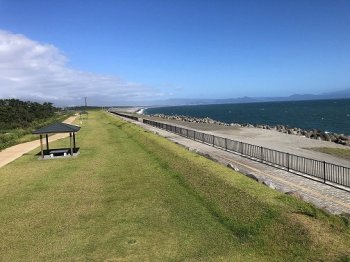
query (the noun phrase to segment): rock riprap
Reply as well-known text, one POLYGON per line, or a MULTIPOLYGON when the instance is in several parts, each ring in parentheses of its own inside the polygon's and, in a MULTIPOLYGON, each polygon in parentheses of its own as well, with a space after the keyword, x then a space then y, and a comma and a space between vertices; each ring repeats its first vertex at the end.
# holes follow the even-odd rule
POLYGON ((276 131, 288 134, 302 136, 312 139, 314 139, 333 142, 339 144, 343 145, 350 146, 350 137, 342 134, 331 133, 327 132, 323 132, 315 129, 311 130, 306 130, 299 128, 291 128, 287 126, 283 125, 278 125, 274 126, 266 125, 259 124, 255 125, 247 123, 242 124, 238 123, 227 123, 215 120, 208 117, 202 118, 188 116, 182 115, 173 115, 157 114, 152 115, 152 116, 164 119, 181 121, 195 123, 215 124, 220 125, 238 127, 243 127, 258 128, 270 130, 276 130, 276 131))

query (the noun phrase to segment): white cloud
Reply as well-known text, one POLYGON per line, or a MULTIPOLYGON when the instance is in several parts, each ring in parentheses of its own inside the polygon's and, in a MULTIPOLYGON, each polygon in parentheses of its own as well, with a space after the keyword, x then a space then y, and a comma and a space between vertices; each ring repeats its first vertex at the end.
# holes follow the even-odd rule
POLYGON ((34 99, 38 100, 49 101, 60 104, 73 104, 78 102, 83 97, 89 97, 88 100, 99 104, 106 103, 126 103, 129 101, 135 101, 146 100, 151 97, 153 98, 163 95, 152 88, 147 87, 143 85, 124 81, 117 76, 97 74, 69 68, 67 57, 58 49, 53 45, 36 42, 22 35, 10 33, 6 31, 0 30, 0 98, 11 98, 34 99))

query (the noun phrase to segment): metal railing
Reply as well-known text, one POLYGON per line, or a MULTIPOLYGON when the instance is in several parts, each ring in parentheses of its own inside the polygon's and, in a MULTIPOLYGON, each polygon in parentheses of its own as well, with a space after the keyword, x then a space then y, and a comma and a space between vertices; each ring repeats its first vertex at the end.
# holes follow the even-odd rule
MULTIPOLYGON (((209 134, 186 128, 150 120, 146 119, 142 119, 143 123, 189 138, 227 151, 232 152, 251 159, 286 170, 293 173, 310 176, 318 181, 325 183, 329 182, 350 188, 350 168, 326 162, 300 156, 251 144, 238 141, 209 134)), ((138 121, 140 121, 138 117, 120 113, 112 112, 112 113, 138 121)))
POLYGON ((109 111, 109 112, 123 117, 131 119, 137 121, 139 121, 139 118, 135 116, 125 114, 117 112, 111 111, 109 111))

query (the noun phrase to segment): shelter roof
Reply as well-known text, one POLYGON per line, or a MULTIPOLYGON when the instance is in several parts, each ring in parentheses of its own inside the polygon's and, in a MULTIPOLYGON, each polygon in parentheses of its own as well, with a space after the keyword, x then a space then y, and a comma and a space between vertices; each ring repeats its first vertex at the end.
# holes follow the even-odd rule
POLYGON ((34 134, 39 134, 58 133, 64 133, 77 132, 81 129, 79 128, 81 127, 64 123, 55 123, 41 128, 40 128, 32 132, 34 134))

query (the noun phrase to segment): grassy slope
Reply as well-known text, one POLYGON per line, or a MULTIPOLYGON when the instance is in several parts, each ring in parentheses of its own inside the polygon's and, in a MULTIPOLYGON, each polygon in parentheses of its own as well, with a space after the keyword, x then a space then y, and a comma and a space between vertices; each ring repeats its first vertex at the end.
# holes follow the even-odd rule
MULTIPOLYGON (((103 113, 93 112, 77 136, 77 141, 82 150, 79 158, 36 161, 37 150, 0 169, 0 249, 1 259, 5 261, 38 259, 45 260, 100 260, 109 259, 132 260, 219 260, 297 260, 315 259, 335 260, 344 259, 349 255, 350 239, 350 230, 346 220, 326 214, 305 203, 262 186, 239 174, 184 149, 164 139, 103 113)), ((56 147, 68 145, 67 140, 54 143, 56 147)))
POLYGON ((349 160, 350 162, 350 148, 343 149, 341 148, 333 148, 323 147, 320 147, 316 148, 309 148, 312 150, 328 154, 333 155, 337 157, 343 158, 349 160))

